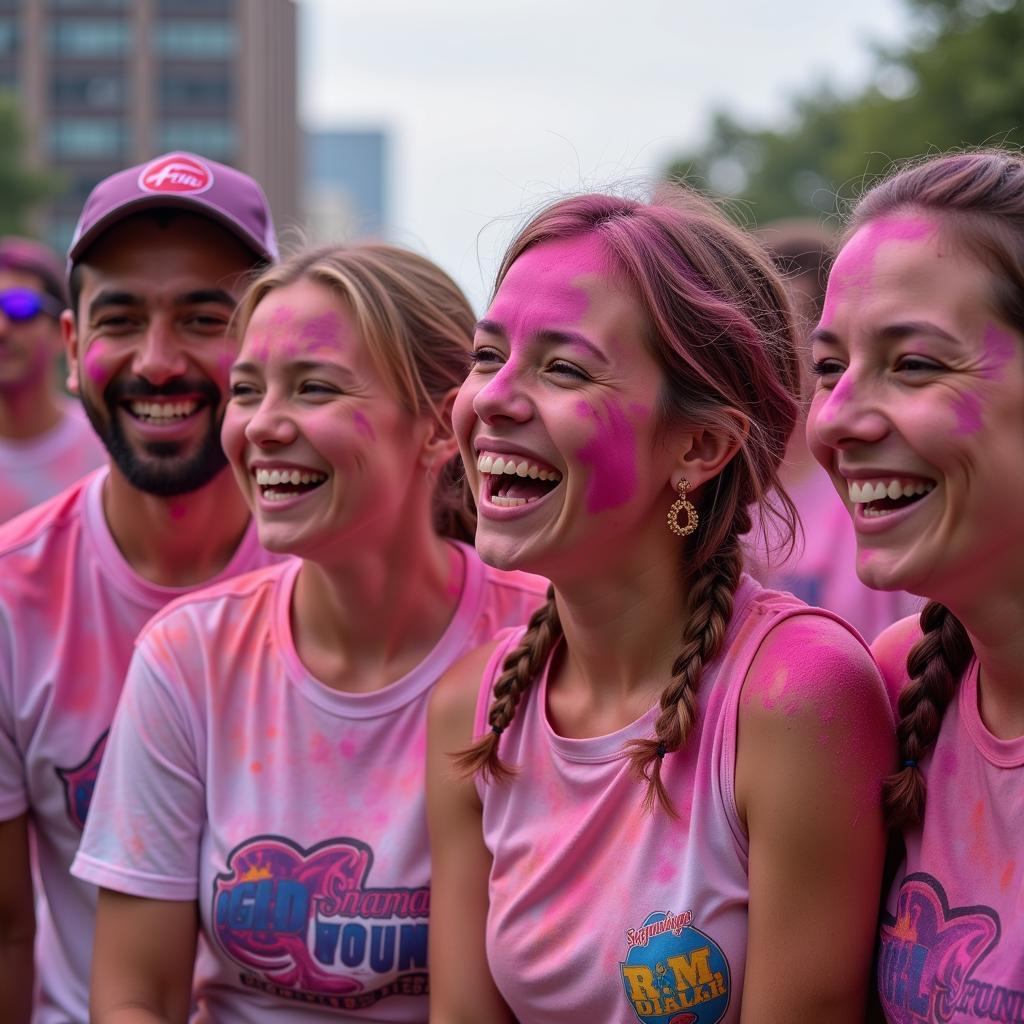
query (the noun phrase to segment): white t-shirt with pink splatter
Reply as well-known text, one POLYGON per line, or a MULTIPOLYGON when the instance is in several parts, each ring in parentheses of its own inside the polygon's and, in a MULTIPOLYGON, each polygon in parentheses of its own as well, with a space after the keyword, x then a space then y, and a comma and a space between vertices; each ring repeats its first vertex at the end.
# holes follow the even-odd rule
MULTIPOLYGON (((139 630, 159 609, 188 590, 158 586, 138 576, 126 561, 109 532, 101 504, 106 469, 86 477, 61 494, 0 528, 0 821, 30 812, 37 845, 38 869, 43 892, 38 904, 37 969, 39 988, 35 1024, 63 1024, 88 1020, 88 987, 95 911, 95 888, 70 876, 107 735, 139 630)), ((276 560, 259 546, 254 526, 250 526, 230 563, 217 579, 254 569, 276 560)))
POLYGON ((92 429, 79 405, 68 401, 62 407, 64 413, 58 424, 39 437, 24 441, 0 440, 0 524, 54 496, 106 462, 106 451, 92 429))
MULTIPOLYGON (((923 824, 905 833, 906 859, 889 894, 882 925, 878 980, 882 1004, 889 1024, 1004 1022, 1024 1022, 1024 737, 1002 741, 986 729, 978 705, 978 663, 973 661, 945 713, 936 745, 920 763, 928 784, 923 824)), ((883 666, 887 676, 898 671, 900 666, 883 666)))
MULTIPOLYGON (((486 941, 491 974, 511 1010, 522 1022, 626 1024, 736 1024, 740 1019, 748 931, 748 840, 734 799, 739 701, 750 664, 769 631, 794 615, 813 633, 832 614, 805 606, 789 594, 765 590, 747 575, 739 584, 721 655, 705 667, 698 695, 700 716, 684 747, 664 760, 661 776, 680 817, 643 810, 643 791, 622 751, 628 740, 653 736, 658 706, 616 733, 589 738, 567 738, 555 733, 546 716, 548 667, 528 691, 499 744, 502 758, 519 769, 512 781, 477 785, 483 805, 484 840, 492 856, 486 941)), ((521 640, 523 629, 506 635, 485 671, 476 718, 475 735, 485 735, 492 686, 506 653, 521 640)))
POLYGON ((107 888, 156 899, 197 900, 202 921, 194 991, 199 1019, 238 1022, 323 1020, 367 1020, 404 1023, 427 1021, 427 930, 430 872, 425 813, 425 707, 432 686, 453 661, 510 624, 524 622, 544 598, 545 580, 486 568, 471 549, 459 544, 465 571, 455 616, 429 655, 403 678, 381 690, 356 694, 329 688, 309 674, 295 650, 290 623, 291 598, 300 563, 252 574, 177 603, 150 624, 138 642, 74 873, 107 888))

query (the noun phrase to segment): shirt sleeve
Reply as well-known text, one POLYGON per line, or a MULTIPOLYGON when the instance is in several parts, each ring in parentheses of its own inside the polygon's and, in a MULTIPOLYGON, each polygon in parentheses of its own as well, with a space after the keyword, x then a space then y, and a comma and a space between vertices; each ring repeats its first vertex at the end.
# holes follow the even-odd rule
POLYGON ((72 874, 88 882, 123 893, 156 899, 189 900, 197 898, 200 843, 206 815, 204 779, 199 767, 197 716, 187 708, 189 689, 184 679, 164 677, 170 672, 149 658, 142 640, 132 660, 106 748, 79 851, 72 866, 72 874))
POLYGON ((18 817, 28 809, 29 803, 23 757, 17 735, 18 713, 14 693, 13 664, 14 650, 10 627, 5 610, 0 606, 0 821, 5 821, 18 817))

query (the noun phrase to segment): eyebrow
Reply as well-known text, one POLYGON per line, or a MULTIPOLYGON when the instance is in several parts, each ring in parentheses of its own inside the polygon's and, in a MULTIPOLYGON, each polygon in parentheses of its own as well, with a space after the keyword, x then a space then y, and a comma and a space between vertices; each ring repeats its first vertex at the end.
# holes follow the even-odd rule
MULTIPOLYGON (((237 304, 236 299, 228 292, 222 289, 199 289, 177 296, 173 301, 175 306, 188 306, 206 304, 223 305, 233 310, 237 304)), ((109 290, 98 293, 91 301, 89 307, 89 316, 104 308, 114 306, 137 306, 146 304, 144 298, 137 294, 126 291, 117 291, 109 290)))
MULTIPOLYGON (((573 345, 581 347, 588 351, 594 358, 604 365, 608 365, 608 359, 596 346, 583 335, 575 331, 560 329, 544 329, 537 332, 533 337, 544 343, 554 345, 573 345)), ((476 325, 476 329, 488 333, 504 338, 508 336, 503 327, 497 322, 482 318, 476 325)))
MULTIPOLYGON (((895 341, 915 335, 928 335, 943 341, 958 344, 960 339, 934 324, 927 321, 907 321, 887 325, 871 333, 872 337, 880 341, 895 341)), ((809 336, 809 342, 819 341, 826 344, 835 345, 839 343, 839 338, 835 333, 827 329, 818 327, 813 330, 809 336)))
MULTIPOLYGON (((303 359, 290 361, 286 364, 289 371, 297 373, 310 372, 326 369, 338 374, 343 378, 349 381, 356 381, 355 376, 349 369, 339 364, 320 360, 303 359)), ((232 373, 259 375, 263 372, 262 364, 249 361, 235 363, 231 369, 232 373)))

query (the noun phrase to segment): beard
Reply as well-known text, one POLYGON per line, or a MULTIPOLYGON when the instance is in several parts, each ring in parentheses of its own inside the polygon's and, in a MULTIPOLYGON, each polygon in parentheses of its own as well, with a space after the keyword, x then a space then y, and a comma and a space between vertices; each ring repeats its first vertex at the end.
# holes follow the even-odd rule
POLYGON ((221 401, 221 393, 212 381, 175 380, 162 387, 154 387, 139 377, 126 381, 112 381, 104 391, 101 402, 94 401, 83 389, 81 399, 86 415, 115 464, 131 485, 144 492, 159 497, 172 497, 194 492, 213 480, 228 464, 220 442, 221 417, 215 415, 221 401), (183 455, 184 442, 175 441, 153 441, 133 446, 124 432, 117 416, 117 409, 128 401, 184 396, 201 396, 201 411, 210 410, 209 426, 193 455, 183 455))

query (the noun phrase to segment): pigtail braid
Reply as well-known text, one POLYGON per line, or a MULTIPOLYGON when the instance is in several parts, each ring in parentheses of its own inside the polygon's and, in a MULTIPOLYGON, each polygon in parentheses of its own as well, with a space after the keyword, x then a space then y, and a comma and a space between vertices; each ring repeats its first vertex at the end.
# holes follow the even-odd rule
POLYGON ((517 770, 501 761, 498 750, 501 732, 511 723, 523 695, 539 675, 553 647, 562 634, 555 601, 553 588, 549 586, 546 602, 534 612, 520 643, 508 654, 493 688, 493 700, 487 717, 491 730, 473 745, 453 755, 456 769, 467 776, 479 772, 485 781, 494 780, 502 781, 511 777, 517 770))
POLYGON ((974 652, 971 641, 964 627, 948 608, 933 600, 927 604, 921 614, 922 637, 909 652, 907 664, 910 681, 900 694, 898 702, 900 720, 897 730, 903 766, 885 780, 883 791, 887 822, 893 830, 911 827, 922 821, 927 785, 919 763, 933 747, 937 739, 945 710, 955 694, 957 686, 974 652))
POLYGON ((750 527, 750 518, 745 509, 739 509, 734 519, 732 529, 716 552, 708 559, 691 588, 689 613, 682 635, 682 650, 674 663, 672 680, 660 697, 661 712, 655 724, 655 738, 634 740, 627 744, 628 756, 635 774, 648 784, 643 806, 649 813, 657 804, 674 817, 679 817, 661 779, 661 770, 664 756, 680 749, 685 743, 699 716, 697 693, 704 666, 720 652, 733 610, 734 597, 744 565, 739 534, 750 527))

